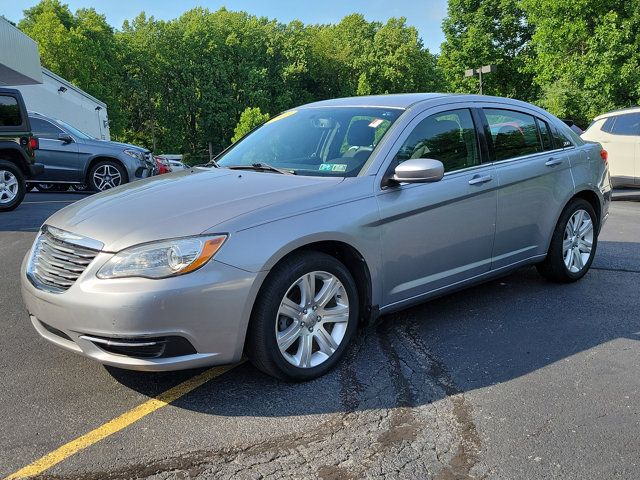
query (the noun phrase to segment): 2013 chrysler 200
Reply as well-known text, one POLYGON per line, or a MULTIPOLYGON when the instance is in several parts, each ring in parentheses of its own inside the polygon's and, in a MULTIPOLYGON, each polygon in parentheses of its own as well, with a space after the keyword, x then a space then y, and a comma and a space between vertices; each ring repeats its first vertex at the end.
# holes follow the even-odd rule
POLYGON ((531 104, 501 98, 434 94, 407 94, 339 99, 305 105, 278 115, 221 154, 215 164, 138 182, 84 199, 57 212, 45 222, 22 266, 22 291, 33 325, 42 336, 60 346, 116 367, 158 371, 236 362, 244 353, 263 371, 283 379, 304 380, 326 373, 341 358, 360 321, 494 277, 526 264, 535 264, 542 275, 559 283, 578 280, 589 270, 596 249, 598 234, 608 212, 611 190, 605 151, 597 144, 584 142, 558 119, 531 104), (165 204, 164 216, 150 215, 159 203, 165 204))

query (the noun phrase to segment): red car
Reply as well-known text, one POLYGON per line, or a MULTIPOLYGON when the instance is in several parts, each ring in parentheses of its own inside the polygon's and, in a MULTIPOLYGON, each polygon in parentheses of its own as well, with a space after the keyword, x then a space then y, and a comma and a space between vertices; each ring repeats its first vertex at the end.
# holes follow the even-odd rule
POLYGON ((172 171, 169 161, 161 157, 157 156, 154 157, 156 164, 156 173, 154 174, 159 175, 169 173, 172 171))

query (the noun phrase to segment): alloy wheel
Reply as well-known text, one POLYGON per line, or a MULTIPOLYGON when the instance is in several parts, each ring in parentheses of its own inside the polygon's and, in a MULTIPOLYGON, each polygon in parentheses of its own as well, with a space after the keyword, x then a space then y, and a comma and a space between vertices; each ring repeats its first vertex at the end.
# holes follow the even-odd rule
POLYGON ((93 178, 94 184, 99 191, 101 191, 117 187, 122 183, 122 178, 121 174, 115 166, 106 164, 100 166, 94 171, 93 178))
POLYGON ((15 175, 11 172, 7 170, 0 170, 0 204, 6 204, 10 203, 15 200, 16 196, 18 195, 19 187, 18 181, 15 175))
POLYGON ((344 286, 335 275, 321 271, 315 271, 303 275, 290 287, 282 300, 277 314, 275 332, 277 343, 282 356, 291 364, 300 368, 308 368, 315 367, 325 362, 335 353, 345 336, 349 320, 349 300, 344 286))
POLYGON ((574 273, 579 273, 584 268, 588 261, 592 250, 594 234, 594 227, 592 219, 589 213, 582 209, 578 209, 570 218, 565 229, 563 241, 563 256, 565 265, 569 272, 574 273))

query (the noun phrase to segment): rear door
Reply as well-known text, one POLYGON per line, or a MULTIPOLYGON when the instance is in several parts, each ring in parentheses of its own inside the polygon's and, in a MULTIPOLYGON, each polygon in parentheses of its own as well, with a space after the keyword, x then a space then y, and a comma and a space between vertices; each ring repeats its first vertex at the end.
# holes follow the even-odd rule
POLYGON ((534 111, 519 107, 515 110, 510 106, 495 104, 482 107, 490 148, 499 182, 496 233, 493 252, 492 269, 499 269, 536 256, 545 254, 548 246, 549 236, 554 226, 558 212, 562 209, 567 197, 573 190, 573 180, 571 172, 571 152, 576 150, 567 138, 565 146, 554 138, 554 130, 550 122, 534 111))
POLYGON ((79 163, 78 145, 75 140, 71 142, 67 142, 59 139, 59 134, 67 133, 52 123, 41 118, 35 117, 31 117, 31 124, 34 134, 39 140, 39 149, 36 153, 36 158, 37 162, 43 164, 45 168, 44 172, 36 177, 35 180, 50 181, 66 181, 73 182, 80 181, 82 176, 82 169, 79 163))

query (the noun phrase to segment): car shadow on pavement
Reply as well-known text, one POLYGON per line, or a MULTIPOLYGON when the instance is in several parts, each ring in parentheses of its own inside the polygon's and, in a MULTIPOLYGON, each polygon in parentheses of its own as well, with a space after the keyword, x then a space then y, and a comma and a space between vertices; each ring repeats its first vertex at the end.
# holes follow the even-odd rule
MULTIPOLYGON (((533 268, 524 268, 506 277, 452 294, 382 318, 377 326, 361 329, 346 357, 335 370, 317 380, 297 384, 281 382, 261 373, 247 362, 208 383, 173 404, 178 407, 211 415, 281 417, 424 405, 449 396, 510 381, 602 344, 620 339, 640 340, 640 318, 637 314, 637 275, 640 271, 640 243, 603 242, 593 268, 580 282, 569 284, 553 284, 542 279, 533 268), (606 259, 608 254, 622 248, 637 260, 628 271, 620 271, 606 259)), ((152 397, 194 375, 194 371, 151 374, 109 368, 109 372, 120 384, 152 397)))

